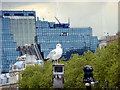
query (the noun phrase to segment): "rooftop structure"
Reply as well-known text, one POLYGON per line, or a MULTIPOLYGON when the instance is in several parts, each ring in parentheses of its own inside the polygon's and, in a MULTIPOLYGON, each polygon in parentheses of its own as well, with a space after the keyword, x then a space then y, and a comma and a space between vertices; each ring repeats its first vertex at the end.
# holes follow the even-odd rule
POLYGON ((39 60, 43 60, 43 58, 39 49, 38 45, 35 43, 33 44, 25 44, 24 46, 20 46, 16 49, 20 52, 19 55, 20 56, 22 56, 26 54, 33 55, 35 55, 36 59, 39 60))

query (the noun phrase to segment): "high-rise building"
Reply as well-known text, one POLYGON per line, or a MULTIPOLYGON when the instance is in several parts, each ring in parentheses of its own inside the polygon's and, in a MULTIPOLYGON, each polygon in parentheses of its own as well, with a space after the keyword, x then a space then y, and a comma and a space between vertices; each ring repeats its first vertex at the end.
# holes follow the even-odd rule
POLYGON ((0 68, 2 71, 3 72, 8 72, 9 70, 9 65, 13 62, 14 64, 17 60, 17 56, 18 58, 19 53, 16 49, 16 44, 13 40, 13 34, 11 34, 10 29, 10 19, 9 18, 5 18, 0 15, 0 40, 1 38, 0 43, 1 41, 0 46, 0 68))
POLYGON ((14 64, 17 60, 18 55, 19 57, 19 52, 15 49, 18 48, 20 46, 24 46, 26 44, 34 44, 34 40, 36 35, 36 28, 35 24, 36 20, 36 16, 35 11, 0 11, 0 19, 1 17, 0 22, 1 20, 0 25, 0 40, 1 38, 0 43, 0 64, 1 64, 0 66, 2 70, 2 72, 8 72, 9 68, 9 65, 12 61, 14 64))
POLYGON ((17 46, 24 46, 26 44, 33 44, 34 42, 35 32, 36 28, 35 26, 36 16, 35 11, 1 11, 2 13, 2 17, 6 18, 10 18, 10 26, 11 34, 13 34, 14 38, 14 42, 18 43, 17 44, 17 46))
POLYGON ((68 59, 69 59, 70 55, 73 53, 79 53, 80 55, 84 53, 82 52, 89 50, 93 52, 96 52, 96 48, 98 47, 98 41, 97 36, 92 36, 92 29, 91 27, 79 28, 69 28, 69 22, 68 24, 60 23, 58 20, 59 24, 55 24, 55 22, 41 21, 38 19, 37 18, 36 25, 37 42, 40 46, 40 49, 43 54, 43 57, 46 58, 46 57, 52 49, 57 48, 55 47, 57 43, 58 43, 62 44, 63 52, 63 56, 68 59))

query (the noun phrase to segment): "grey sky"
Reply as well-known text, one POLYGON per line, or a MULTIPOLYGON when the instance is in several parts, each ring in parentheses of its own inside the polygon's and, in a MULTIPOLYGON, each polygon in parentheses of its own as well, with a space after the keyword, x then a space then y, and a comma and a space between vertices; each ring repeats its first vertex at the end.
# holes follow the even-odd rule
POLYGON ((60 21, 61 22, 66 22, 68 21, 68 17, 70 17, 71 25, 69 26, 74 27, 89 27, 89 26, 93 28, 93 35, 100 37, 104 35, 104 32, 109 33, 111 35, 116 34, 118 31, 118 3, 116 2, 51 2, 45 3, 41 2, 37 3, 33 3, 23 2, 24 3, 18 2, 2 2, 2 9, 5 10, 35 10, 38 17, 42 20, 42 18, 45 18, 46 21, 53 21, 57 22, 54 17, 56 16, 60 21))

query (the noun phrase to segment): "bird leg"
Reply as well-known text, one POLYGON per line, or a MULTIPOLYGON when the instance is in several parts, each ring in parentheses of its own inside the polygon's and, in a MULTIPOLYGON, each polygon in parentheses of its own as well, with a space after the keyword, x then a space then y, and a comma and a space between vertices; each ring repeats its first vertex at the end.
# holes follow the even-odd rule
POLYGON ((55 65, 56 64, 56 60, 54 60, 55 65))
POLYGON ((57 65, 58 63, 58 58, 57 60, 57 65))
POLYGON ((57 60, 54 60, 54 63, 57 64, 57 60))

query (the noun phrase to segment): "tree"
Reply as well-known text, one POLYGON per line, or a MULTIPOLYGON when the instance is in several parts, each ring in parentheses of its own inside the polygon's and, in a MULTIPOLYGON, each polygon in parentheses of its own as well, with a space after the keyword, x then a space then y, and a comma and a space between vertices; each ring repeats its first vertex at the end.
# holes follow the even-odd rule
POLYGON ((22 78, 19 82, 20 88, 48 88, 53 87, 51 80, 52 74, 52 63, 50 62, 46 62, 46 64, 45 62, 43 66, 40 66, 36 64, 34 67, 33 65, 27 66, 25 70, 21 72, 22 76, 22 78))
MULTIPOLYGON (((98 48, 96 53, 92 53, 91 51, 85 52, 84 55, 72 54, 69 61, 65 62, 63 57, 60 62, 61 63, 65 64, 65 79, 64 88, 85 88, 84 84, 82 80, 83 80, 84 73, 83 70, 82 70, 85 65, 90 65, 94 68, 93 72, 93 76, 95 80, 99 82, 100 83, 96 85, 92 88, 102 88, 100 87, 107 88, 111 88, 120 87, 120 78, 117 77, 120 77, 120 69, 118 65, 120 65, 120 57, 119 59, 120 53, 120 47, 119 49, 120 43, 120 37, 118 40, 111 42, 113 43, 108 44, 106 48, 99 49, 98 48)), ((36 66, 28 66, 21 74, 23 75, 22 80, 19 81, 21 89, 22 88, 53 88, 53 85, 51 81, 52 75, 52 62, 48 61, 50 62, 43 63, 45 64, 42 66, 34 65, 36 66)))

